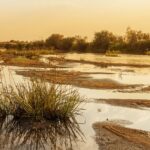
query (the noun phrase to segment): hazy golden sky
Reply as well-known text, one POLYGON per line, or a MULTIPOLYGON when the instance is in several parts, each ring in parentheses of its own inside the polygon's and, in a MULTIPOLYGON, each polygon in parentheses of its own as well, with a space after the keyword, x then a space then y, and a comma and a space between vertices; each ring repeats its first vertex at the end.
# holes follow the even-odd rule
POLYGON ((68 36, 76 35, 87 36, 90 38, 93 36, 94 32, 99 31, 103 29, 107 29, 117 34, 123 34, 128 26, 129 26, 135 29, 140 29, 146 32, 150 32, 150 0, 0 0, 0 40, 8 40, 12 39, 27 40, 31 40, 44 39, 48 36, 53 33, 60 33, 68 36))

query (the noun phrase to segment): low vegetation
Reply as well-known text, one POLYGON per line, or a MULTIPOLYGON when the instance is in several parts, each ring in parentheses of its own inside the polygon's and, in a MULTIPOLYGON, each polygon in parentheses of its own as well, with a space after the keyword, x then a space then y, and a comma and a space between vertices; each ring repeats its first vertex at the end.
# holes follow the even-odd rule
POLYGON ((111 57, 118 57, 119 55, 119 51, 113 50, 110 51, 110 50, 106 52, 105 55, 111 57))
POLYGON ((30 59, 25 57, 19 56, 17 57, 13 57, 8 59, 6 58, 2 64, 5 65, 15 66, 30 67, 44 67, 42 68, 56 67, 51 64, 47 64, 38 60, 39 59, 30 59))
POLYGON ((11 55, 9 56, 15 57, 20 56, 18 57, 22 56, 20 57, 25 57, 29 59, 39 58, 42 54, 43 55, 53 54, 53 52, 49 50, 20 50, 22 51, 18 50, 10 49, 12 50, 0 51, 0 56, 3 57, 7 56, 11 55))
POLYGON ((50 85, 43 81, 39 80, 31 80, 31 82, 29 83, 22 83, 15 85, 15 87, 12 86, 2 87, 2 92, 0 96, 0 110, 1 116, 9 115, 13 115, 16 118, 32 118, 36 120, 40 119, 55 120, 64 120, 68 118, 72 117, 77 114, 79 114, 80 109, 79 108, 80 103, 84 101, 82 99, 77 91, 71 88, 67 87, 57 86, 54 84, 50 85), (8 102, 4 104, 3 102, 8 102))
POLYGON ((53 67, 51 68, 55 67, 55 66, 51 64, 53 63, 47 63, 47 64, 41 61, 40 62, 41 55, 45 55, 50 54, 53 52, 46 50, 27 50, 29 51, 23 50, 22 51, 16 50, 9 50, 5 51, 0 51, 0 58, 3 63, 1 64, 6 65, 28 67, 41 67, 46 68, 53 67))

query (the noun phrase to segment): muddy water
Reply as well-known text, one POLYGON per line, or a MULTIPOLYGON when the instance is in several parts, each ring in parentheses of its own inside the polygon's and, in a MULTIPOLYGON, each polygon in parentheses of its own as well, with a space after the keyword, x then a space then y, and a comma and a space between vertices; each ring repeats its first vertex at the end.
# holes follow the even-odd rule
MULTIPOLYGON (((102 68, 91 64, 75 63, 66 63, 65 65, 66 69, 63 70, 74 71, 87 72, 91 72, 90 77, 94 78, 95 79, 111 79, 122 83, 129 84, 144 84, 145 86, 150 84, 149 76, 150 74, 150 68, 146 68, 124 67, 126 66, 120 67, 116 67, 118 66, 112 67, 102 68)), ((65 57, 64 58, 72 60, 84 60, 100 62, 120 63, 131 64, 150 64, 150 56, 145 56, 125 55, 121 55, 118 57, 107 57, 103 55, 87 54, 82 54, 73 53, 69 54, 63 54, 61 55, 65 57)), ((46 59, 51 56, 54 57, 60 57, 57 55, 49 55, 48 56, 44 56, 41 60, 45 62, 49 61, 46 59)))
MULTIPOLYGON (((93 123, 101 121, 114 120, 120 122, 130 122, 124 125, 131 128, 146 130, 146 131, 150 131, 150 109, 141 110, 139 109, 128 108, 108 105, 109 104, 101 104, 95 103, 94 99, 115 99, 113 98, 120 99, 150 99, 150 93, 148 92, 143 93, 143 92, 139 93, 135 92, 130 93, 124 92, 120 92, 113 90, 98 90, 81 88, 77 88, 82 96, 84 96, 87 98, 87 102, 81 105, 82 108, 84 108, 82 115, 77 117, 77 120, 79 124, 80 128, 84 135, 84 141, 79 138, 79 139, 76 143, 72 142, 72 149, 91 150, 91 149, 98 150, 98 146, 94 139, 95 133, 92 127, 93 123)), ((68 68, 66 70, 72 71, 70 70, 85 72, 91 72, 90 77, 97 79, 111 79, 121 83, 130 84, 141 84, 144 86, 150 85, 149 75, 150 76, 149 68, 139 68, 141 69, 130 67, 114 67, 102 68, 91 65, 76 63, 69 63, 71 64, 66 64, 68 68)), ((16 67, 4 67, 3 69, 2 76, 8 83, 13 84, 14 80, 17 82, 24 82, 29 79, 15 74, 15 71, 20 70, 24 70, 24 68, 16 67)), ((48 143, 44 143, 45 145, 45 149, 50 149, 48 143)), ((91 56, 90 58, 97 61, 99 60, 99 57, 95 59, 95 56, 91 56)), ((145 63, 149 63, 149 58, 144 57, 145 63)), ((28 145, 24 145, 24 150, 28 145)), ((62 147, 63 150, 66 147, 62 147)), ((66 57, 71 57, 70 55, 66 57)), ((90 56, 87 56, 87 60, 88 58, 90 56)), ((77 59, 82 59, 81 57, 77 59)), ((134 61, 136 61, 132 59, 128 58, 134 61)), ((30 138, 26 140, 31 140, 30 138)))
POLYGON ((139 84, 150 85, 150 79, 149 81, 150 73, 150 68, 142 68, 142 69, 131 67, 111 67, 103 68, 92 65, 79 63, 72 63, 65 66, 69 67, 65 70, 74 71, 86 72, 90 73, 90 77, 94 78, 95 79, 111 79, 117 81, 121 83, 130 84, 139 84))

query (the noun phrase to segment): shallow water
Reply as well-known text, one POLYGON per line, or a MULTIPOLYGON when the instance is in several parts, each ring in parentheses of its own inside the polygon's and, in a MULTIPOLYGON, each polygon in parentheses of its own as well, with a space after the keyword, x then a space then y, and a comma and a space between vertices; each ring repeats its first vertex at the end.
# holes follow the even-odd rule
POLYGON ((71 53, 66 53, 68 54, 64 54, 64 57, 68 59, 75 60, 85 60, 97 62, 104 62, 108 63, 108 62, 112 63, 110 62, 117 63, 133 64, 149 64, 150 62, 150 57, 146 55, 119 55, 119 57, 109 57, 104 55, 96 54, 89 53, 85 54, 71 53))
MULTIPOLYGON (((65 67, 67 67, 62 70, 73 71, 87 72, 90 73, 89 76, 95 79, 111 79, 121 83, 128 84, 139 84, 150 85, 150 79, 149 81, 150 72, 150 68, 146 68, 128 67, 123 66, 119 67, 115 66, 117 67, 110 66, 112 67, 102 68, 91 64, 77 63, 67 63, 66 62, 65 67)), ((107 57, 103 55, 87 54, 78 54, 74 53, 72 54, 64 54, 64 57, 68 59, 75 60, 82 60, 97 61, 98 63, 98 59, 101 63, 101 61, 112 62, 131 63, 131 64, 135 63, 140 64, 150 64, 150 56, 148 56, 122 55, 119 57, 107 57)), ((57 55, 50 55, 43 57, 43 59, 46 63, 46 58, 50 56, 56 57, 60 57, 57 55)))
POLYGON ((142 69, 130 67, 109 67, 105 68, 97 67, 93 65, 87 64, 76 63, 72 63, 66 66, 71 68, 67 68, 64 70, 73 71, 88 72, 90 77, 94 78, 95 79, 111 79, 117 81, 121 83, 128 84, 139 84, 150 85, 150 79, 149 81, 150 73, 150 68, 142 68, 142 69))
MULTIPOLYGON (((97 90, 93 89, 81 88, 76 87, 79 91, 80 95, 86 97, 87 101, 85 104, 81 105, 82 108, 84 108, 82 115, 77 117, 77 119, 80 128, 84 135, 84 142, 79 138, 76 142, 72 141, 72 149, 87 150, 92 150, 90 149, 98 150, 98 146, 94 140, 95 134, 94 129, 93 131, 92 125, 96 122, 110 120, 118 120, 126 122, 127 121, 132 122, 126 125, 127 127, 144 130, 150 131, 150 109, 141 110, 139 109, 121 107, 108 105, 109 104, 103 104, 95 103, 94 99, 134 99, 150 99, 150 93, 148 92, 143 93, 143 92, 138 93, 136 92, 129 93, 127 92, 119 92, 115 90, 97 90)), ((88 75, 92 78, 97 79, 111 79, 121 83, 128 84, 143 84, 144 87, 150 85, 150 79, 149 81, 150 72, 149 68, 145 68, 121 67, 114 67, 102 68, 91 65, 76 63, 65 64, 69 67, 65 70, 73 71, 92 72, 88 75)), ((8 66, 9 67, 3 67, 2 76, 8 84, 13 84, 14 80, 19 83, 28 81, 29 78, 24 77, 19 75, 16 75, 15 71, 20 70, 24 70, 33 69, 35 68, 28 68, 8 66)), ((27 142, 21 149, 31 148, 30 145, 31 139, 26 138, 27 142)), ((46 150, 50 149, 48 143, 43 143, 46 150)), ((58 145, 56 146, 60 147, 65 150, 65 147, 58 145)), ((90 58, 96 60, 94 56, 90 58)), ((145 57, 148 59, 150 58, 145 57)))

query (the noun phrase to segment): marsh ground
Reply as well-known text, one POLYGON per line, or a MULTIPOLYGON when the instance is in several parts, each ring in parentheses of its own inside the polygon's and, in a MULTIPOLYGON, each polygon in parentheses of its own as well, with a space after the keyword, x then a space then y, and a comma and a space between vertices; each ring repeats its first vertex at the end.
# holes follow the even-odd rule
MULTIPOLYGON (((26 82, 31 77, 39 77, 45 79, 50 82, 60 81, 56 83, 62 84, 66 84, 73 85, 79 91, 80 95, 86 97, 87 102, 80 107, 84 108, 82 116, 77 117, 80 127, 85 137, 84 142, 80 140, 76 143, 72 144, 73 149, 89 150, 94 148, 95 150, 102 149, 114 149, 119 150, 123 147, 127 149, 131 148, 137 150, 141 149, 145 150, 150 148, 149 144, 145 145, 146 144, 140 141, 145 141, 150 130, 150 107, 149 103, 150 97, 150 92, 149 90, 150 82, 149 78, 150 74, 150 68, 148 67, 150 64, 150 60, 149 56, 130 56, 126 55, 118 57, 108 57, 100 55, 86 54, 64 54, 62 55, 53 55, 41 56, 39 61, 48 64, 50 59, 53 64, 60 66, 61 69, 53 68, 40 68, 31 66, 25 67, 18 67, 10 66, 3 64, 1 73, 3 78, 5 77, 5 81, 12 84, 15 82, 26 82), (136 143, 132 140, 127 139, 128 136, 139 137, 140 135, 140 138, 136 143), (99 63, 107 63, 107 66, 103 66, 95 64, 95 62, 99 63), (123 127, 115 126, 118 122, 123 124, 123 127), (97 122, 101 122, 95 129, 95 125, 97 122), (126 133, 126 137, 123 137, 120 133, 126 133), (105 121, 110 121, 105 128, 105 121), (112 126, 112 122, 116 124, 112 126), (110 142, 109 146, 106 145, 110 142), (84 81, 84 87, 82 81, 84 81), (99 137, 96 137, 98 133, 99 137), (112 131, 109 127, 111 127, 112 131), (144 135, 140 133, 144 133, 144 135)), ((46 149, 49 148, 46 143, 46 149)))

